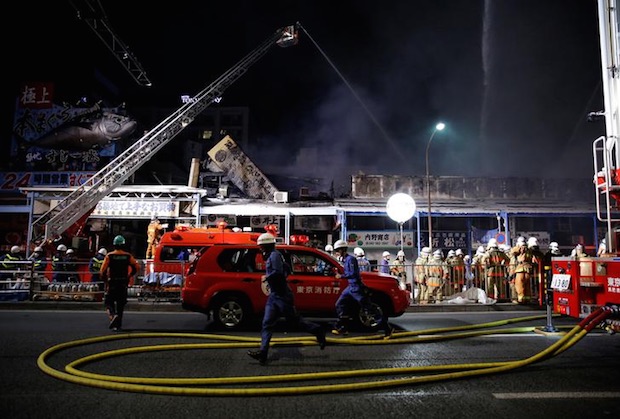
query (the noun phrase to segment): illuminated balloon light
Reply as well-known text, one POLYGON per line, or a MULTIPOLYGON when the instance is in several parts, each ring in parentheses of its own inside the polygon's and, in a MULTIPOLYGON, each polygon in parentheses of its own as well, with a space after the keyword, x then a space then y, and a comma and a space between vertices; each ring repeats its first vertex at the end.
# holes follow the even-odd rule
POLYGON ((391 196, 388 201, 386 208, 388 216, 393 220, 399 223, 403 223, 412 218, 416 210, 416 205, 414 199, 405 193, 398 193, 391 196))

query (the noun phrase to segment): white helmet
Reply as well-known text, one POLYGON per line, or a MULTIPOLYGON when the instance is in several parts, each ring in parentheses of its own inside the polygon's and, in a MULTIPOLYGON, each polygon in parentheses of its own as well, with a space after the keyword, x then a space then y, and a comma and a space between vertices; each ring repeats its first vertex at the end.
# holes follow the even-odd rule
POLYGON ((355 256, 364 256, 365 254, 364 250, 360 247, 356 247, 353 252, 355 256))
POLYGON ((73 254, 74 252, 74 250, 70 248, 70 250, 69 248, 66 252, 67 255, 73 254))
POLYGON ((498 246, 497 240, 494 238, 490 238, 487 244, 487 249, 492 248, 497 248, 498 246))
POLYGON ((44 251, 42 247, 40 246, 38 246, 34 248, 34 252, 37 253, 43 253, 44 251))
POLYGON ((98 250, 98 253, 103 255, 103 256, 107 255, 107 249, 103 248, 102 248, 98 250))
POLYGON ((334 250, 333 246, 331 244, 327 244, 325 247, 325 251, 328 252, 333 252, 334 250))
POLYGON ((483 254, 485 253, 485 249, 482 245, 478 247, 476 253, 479 254, 483 254))
POLYGON ((448 257, 452 257, 456 256, 456 252, 453 250, 449 250, 448 253, 448 257))
POLYGON ((405 254, 403 250, 399 250, 397 253, 397 257, 405 257, 405 254))
POLYGON ((441 250, 439 248, 437 251, 436 249, 433 253, 434 258, 442 258, 443 256, 443 254, 441 250))
POLYGON ((274 236, 272 234, 268 233, 263 233, 258 237, 257 242, 258 245, 275 244, 276 241, 274 236))
POLYGON ((334 245, 334 250, 335 250, 348 247, 348 243, 344 240, 340 239, 336 241, 334 245))
POLYGON ((528 249, 529 248, 530 248, 538 246, 538 242, 536 237, 530 237, 527 242, 528 249))
POLYGON ((385 251, 382 253, 382 257, 386 257, 390 256, 390 252, 389 251, 385 251))
POLYGON ((456 255, 458 256, 463 255, 463 253, 462 249, 457 249, 455 252, 456 255))
POLYGON ((20 252, 21 250, 21 248, 19 246, 15 245, 11 247, 10 252, 10 253, 15 254, 20 252))
POLYGON ((550 248, 553 249, 557 249, 559 248, 559 244, 556 242, 551 242, 549 245, 550 248))
POLYGON ((518 238, 516 242, 516 246, 519 246, 525 244, 525 237, 521 236, 519 237, 518 238))
POLYGON ((59 251, 67 251, 67 247, 63 244, 62 244, 58 245, 58 246, 56 250, 59 251))
POLYGON ((421 249, 421 253, 428 255, 430 254, 431 250, 429 247, 424 247, 421 249))

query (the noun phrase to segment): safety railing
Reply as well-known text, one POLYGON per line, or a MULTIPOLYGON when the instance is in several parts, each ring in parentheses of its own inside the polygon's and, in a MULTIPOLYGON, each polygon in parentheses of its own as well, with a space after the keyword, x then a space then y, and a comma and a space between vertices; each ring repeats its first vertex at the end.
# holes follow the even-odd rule
MULTIPOLYGON (((0 301, 51 301, 102 301, 104 296, 104 285, 97 273, 89 270, 90 261, 81 260, 61 263, 62 269, 53 269, 51 259, 42 263, 35 263, 35 261, 11 261, 5 264, 4 269, 0 269, 0 301)), ((128 292, 128 297, 144 301, 151 300, 155 302, 172 301, 179 301, 187 265, 186 261, 163 263, 154 266, 152 260, 138 260, 140 268, 134 280, 129 283, 128 292)))

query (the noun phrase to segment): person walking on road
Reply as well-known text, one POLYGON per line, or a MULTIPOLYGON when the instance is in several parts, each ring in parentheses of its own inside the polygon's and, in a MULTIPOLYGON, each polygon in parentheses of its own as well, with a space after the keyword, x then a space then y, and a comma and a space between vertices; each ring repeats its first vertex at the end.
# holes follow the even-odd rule
MULTIPOLYGON (((331 333, 338 335, 344 335, 348 334, 348 327, 351 319, 349 311, 352 302, 357 302, 361 309, 372 314, 374 310, 369 297, 369 291, 362 281, 357 260, 354 256, 347 253, 348 243, 344 240, 338 240, 334 245, 335 252, 340 255, 343 260, 344 275, 336 274, 334 278, 339 279, 343 278, 348 280, 348 285, 342 292, 336 303, 336 311, 339 319, 331 333)), ((380 325, 383 329, 385 334, 384 338, 389 340, 393 331, 388 322, 387 314, 383 313, 380 321, 380 325)))
POLYGON ((291 271, 282 254, 275 248, 276 239, 271 233, 263 233, 258 237, 257 241, 265 261, 265 274, 262 279, 268 286, 270 291, 266 303, 261 332, 261 344, 259 350, 251 350, 247 352, 249 356, 259 361, 260 365, 266 365, 268 361, 268 353, 274 326, 280 317, 285 317, 289 326, 299 327, 315 336, 321 350, 325 349, 326 343, 325 333, 319 324, 307 321, 298 314, 294 304, 294 296, 286 280, 291 271))
POLYGON ((100 277, 104 284, 105 289, 104 302, 105 307, 110 320, 109 327, 115 331, 122 329, 122 325, 124 310, 127 300, 128 286, 131 278, 135 276, 140 267, 135 257, 124 249, 126 243, 125 238, 121 235, 117 235, 113 241, 114 250, 107 253, 103 261, 100 272, 100 277))

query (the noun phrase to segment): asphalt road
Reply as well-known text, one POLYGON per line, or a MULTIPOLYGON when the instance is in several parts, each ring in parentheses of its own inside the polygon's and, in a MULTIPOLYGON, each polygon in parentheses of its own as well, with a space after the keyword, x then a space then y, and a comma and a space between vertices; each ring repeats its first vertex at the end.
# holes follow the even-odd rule
MULTIPOLYGON (((173 417, 256 418, 309 418, 334 416, 340 418, 416 417, 433 418, 551 418, 620 417, 620 336, 593 331, 561 353, 521 367, 516 363, 539 354, 564 336, 577 321, 569 318, 554 318, 552 326, 564 333, 537 333, 531 328, 544 329, 549 326, 542 312, 454 312, 408 313, 390 322, 399 330, 394 339, 385 344, 375 341, 338 343, 339 337, 333 337, 324 352, 313 344, 272 347, 269 366, 261 366, 246 355, 247 346, 257 346, 258 330, 254 329, 205 340, 205 335, 215 334, 204 316, 196 313, 131 311, 126 314, 124 334, 115 334, 107 329, 107 316, 100 310, 0 310, 1 347, 0 410, 4 418, 169 418, 173 417), (195 378, 256 377, 289 374, 392 368, 390 375, 336 378, 332 376, 320 381, 282 382, 192 386, 181 383, 167 384, 154 391, 150 387, 102 388, 100 381, 68 376, 69 380, 43 372, 36 359, 47 349, 59 344, 106 336, 122 338, 70 347, 52 354, 44 363, 54 375, 63 373, 68 364, 82 357, 130 347, 146 347, 148 351, 105 358, 75 368, 81 371, 124 377, 195 378), (462 370, 444 370, 445 377, 426 382, 420 380, 438 371, 429 371, 429 366, 446 366, 464 363, 462 370), (246 394, 169 394, 180 388, 246 392, 246 394), (456 327, 476 335, 445 338, 446 332, 437 329, 456 327), (528 321, 482 328, 483 323, 542 316, 528 321), (183 344, 219 343, 225 345, 217 348, 181 348, 183 344), (503 372, 490 372, 483 369, 490 361, 511 369, 503 372), (289 395, 269 395, 267 388, 295 392, 289 395), (397 374, 397 369, 428 367, 424 370, 397 374), (346 384, 347 388, 332 393, 329 385, 346 384), (507 333, 505 328, 526 327, 518 333, 507 333), (392 380, 396 385, 386 388, 381 380, 392 380), (159 335, 137 338, 141 333, 155 333, 159 335), (368 383, 369 388, 355 388, 360 383, 368 383), (152 350, 170 344, 169 350, 152 350), (407 337, 407 331, 421 333, 407 337), (493 334, 479 335, 483 330, 493 334)), ((302 334, 278 331, 274 338, 307 338, 302 334)), ((329 321, 314 318, 329 329, 329 321)))

